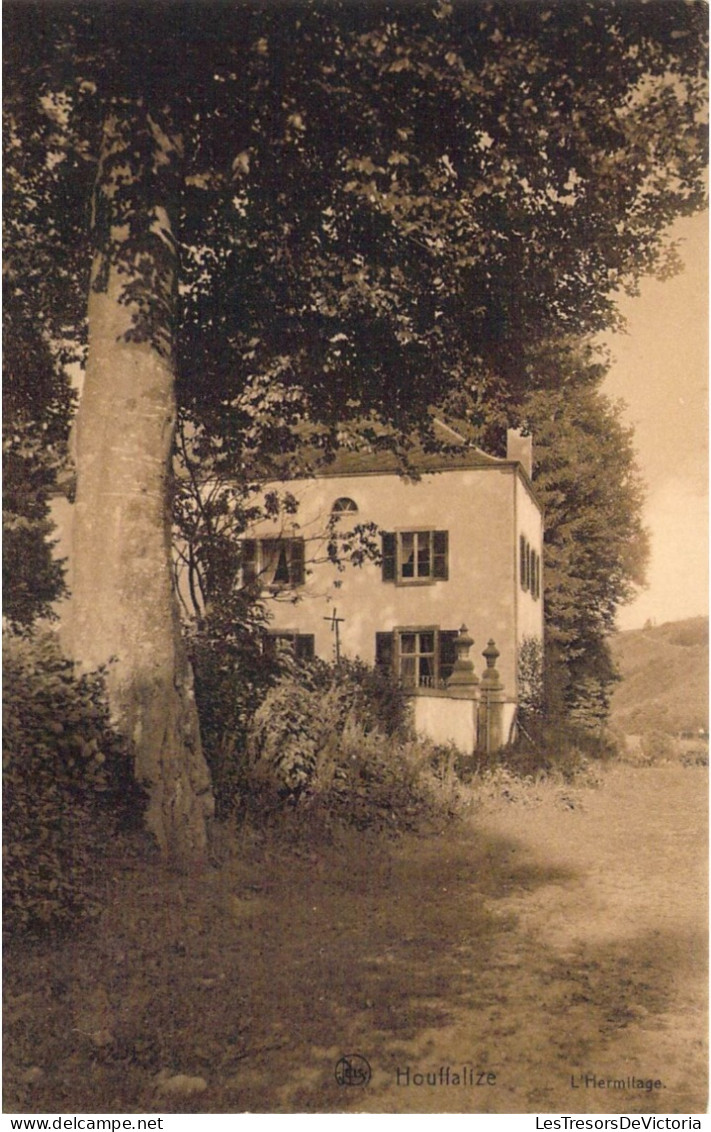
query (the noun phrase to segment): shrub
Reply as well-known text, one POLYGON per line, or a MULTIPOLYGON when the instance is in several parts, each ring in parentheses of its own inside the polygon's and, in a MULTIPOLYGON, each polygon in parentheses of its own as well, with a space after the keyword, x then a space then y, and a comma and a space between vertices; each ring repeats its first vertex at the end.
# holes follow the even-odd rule
POLYGON ((360 725, 349 718, 336 745, 327 745, 318 755, 315 773, 301 802, 303 808, 322 819, 363 830, 375 830, 395 833, 418 828, 427 822, 453 816, 458 812, 460 801, 459 787, 454 771, 454 752, 420 741, 389 737, 375 730, 367 731, 360 725))
POLYGON ((643 762, 648 765, 653 765, 661 762, 674 761, 680 756, 680 744, 675 738, 668 734, 660 731, 649 731, 641 736, 640 744, 643 762))
POLYGON ((245 803, 245 796, 256 788, 255 773, 263 786, 265 776, 282 773, 279 790, 297 792, 308 778, 316 750, 329 732, 339 733, 349 715, 357 719, 366 733, 376 729, 385 735, 408 735, 409 702, 392 676, 359 660, 344 660, 335 665, 319 660, 298 664, 288 648, 283 651, 265 650, 263 636, 264 622, 256 608, 246 609, 227 626, 224 618, 212 618, 190 628, 187 639, 195 676, 195 688, 204 750, 212 775, 218 817, 224 817, 245 803), (273 757, 260 761, 254 750, 269 749, 274 745, 273 757), (327 718, 322 718, 325 704, 329 704, 327 718))
POLYGON ((358 659, 344 659, 332 664, 317 660, 301 676, 310 686, 325 690, 338 686, 343 719, 349 714, 355 718, 366 733, 375 730, 388 737, 407 738, 411 733, 410 702, 399 682, 390 671, 381 667, 373 667, 358 659))
POLYGON ((406 703, 360 661, 332 666, 319 663, 279 679, 253 717, 249 740, 251 785, 244 798, 246 807, 257 807, 261 816, 286 809, 303 815, 312 828, 329 828, 333 823, 363 829, 400 830, 416 826, 425 819, 456 811, 459 798, 453 751, 414 741, 408 735, 406 703), (392 729, 390 735, 376 725, 379 717, 392 729))
POLYGON ((101 673, 74 678, 71 663, 62 657, 53 636, 46 634, 29 638, 7 635, 3 652, 3 767, 4 923, 6 930, 36 929, 69 924, 99 908, 93 879, 99 852, 121 824, 140 813, 142 796, 133 780, 131 764, 124 745, 110 725, 101 673))
POLYGON ((574 809, 584 805, 584 793, 578 787, 586 789, 598 787, 602 780, 592 769, 577 775, 574 783, 554 771, 523 776, 503 765, 480 773, 473 779, 469 788, 471 803, 479 812, 491 808, 499 810, 501 806, 532 807, 551 805, 557 808, 574 809))
POLYGON ((568 783, 588 774, 594 761, 603 761, 617 756, 618 750, 614 736, 607 731, 594 734, 587 729, 565 718, 552 720, 541 718, 537 720, 527 719, 525 726, 519 726, 518 736, 515 742, 490 756, 474 756, 473 771, 503 766, 519 777, 534 777, 544 775, 553 775, 568 783))
POLYGON ((248 745, 250 763, 259 782, 271 787, 281 796, 297 796, 315 779, 319 753, 328 744, 337 742, 343 729, 345 708, 340 689, 332 685, 325 689, 308 685, 306 680, 289 676, 281 678, 267 694, 252 720, 248 745))
POLYGON ((692 745, 681 750, 680 761, 683 766, 703 766, 708 767, 709 763, 709 755, 708 746, 698 745, 696 746, 692 745))
POLYGON ((221 626, 207 622, 192 630, 188 637, 188 648, 195 679, 195 691, 204 753, 211 773, 218 819, 224 817, 233 809, 245 787, 247 772, 247 745, 249 728, 254 714, 284 668, 282 658, 265 655, 260 646, 259 633, 238 625, 226 630, 221 626))
POLYGON ((542 717, 544 710, 544 653, 542 640, 538 637, 526 636, 520 645, 518 663, 518 704, 520 717, 524 720, 536 721, 542 717))
POLYGON ((519 726, 517 741, 491 754, 476 753, 471 756, 459 756, 455 763, 456 774, 469 789, 472 803, 477 806, 503 802, 529 806, 546 802, 573 809, 581 802, 575 787, 597 787, 601 781, 599 770, 600 761, 618 754, 612 735, 593 736, 585 729, 565 719, 552 721, 539 717, 536 721, 528 717, 525 728, 519 726))

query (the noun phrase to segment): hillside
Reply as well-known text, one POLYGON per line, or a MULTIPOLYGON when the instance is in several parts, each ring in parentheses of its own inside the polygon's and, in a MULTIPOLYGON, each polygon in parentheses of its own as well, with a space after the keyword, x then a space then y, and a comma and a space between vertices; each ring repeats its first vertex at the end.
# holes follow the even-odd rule
POLYGON ((612 637, 610 642, 613 655, 623 678, 617 687, 612 701, 611 722, 614 728, 627 734, 638 734, 657 729, 671 734, 708 727, 709 711, 709 620, 703 616, 644 629, 621 632, 612 637))

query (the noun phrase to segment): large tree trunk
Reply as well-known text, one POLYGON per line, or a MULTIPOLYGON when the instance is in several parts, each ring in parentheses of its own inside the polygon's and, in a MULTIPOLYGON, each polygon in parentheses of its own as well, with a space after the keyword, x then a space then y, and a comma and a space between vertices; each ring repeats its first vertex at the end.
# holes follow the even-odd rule
POLYGON ((191 671, 181 637, 178 608, 172 584, 170 494, 173 442, 176 421, 173 328, 177 287, 177 260, 171 220, 181 143, 136 104, 129 111, 107 117, 94 204, 95 252, 88 308, 89 340, 88 359, 76 430, 77 489, 73 539, 73 604, 71 634, 73 656, 84 671, 108 663, 108 691, 115 720, 133 745, 136 776, 148 789, 147 824, 165 856, 184 865, 201 860, 206 852, 208 820, 214 808, 209 773, 202 753, 191 671))

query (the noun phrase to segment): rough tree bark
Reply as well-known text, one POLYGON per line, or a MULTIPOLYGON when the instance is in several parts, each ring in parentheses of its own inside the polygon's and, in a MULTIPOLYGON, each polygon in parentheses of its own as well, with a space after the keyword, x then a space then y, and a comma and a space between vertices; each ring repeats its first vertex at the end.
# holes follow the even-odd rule
POLYGON ((136 777, 148 790, 147 824, 165 857, 184 865, 204 858, 213 803, 209 772, 202 751, 190 667, 182 641, 170 559, 170 482, 176 414, 173 338, 178 264, 171 216, 180 164, 181 140, 136 103, 106 116, 93 208, 94 254, 88 308, 88 358, 76 429, 77 488, 73 537, 72 653, 84 671, 108 663, 108 693, 115 720, 133 745, 136 777))

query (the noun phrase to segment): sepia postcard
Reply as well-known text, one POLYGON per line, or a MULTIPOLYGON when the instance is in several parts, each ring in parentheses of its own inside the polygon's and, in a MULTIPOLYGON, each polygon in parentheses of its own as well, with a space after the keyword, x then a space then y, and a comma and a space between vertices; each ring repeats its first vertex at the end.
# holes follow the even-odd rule
POLYGON ((708 9, 700 0, 6 0, 4 7, 3 699, 4 715, 4 1128, 164 1130, 256 1115, 456 1115, 549 1129, 701 1129, 708 1102, 708 9))

